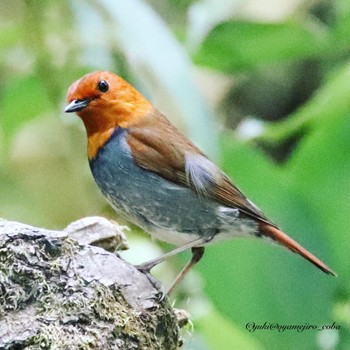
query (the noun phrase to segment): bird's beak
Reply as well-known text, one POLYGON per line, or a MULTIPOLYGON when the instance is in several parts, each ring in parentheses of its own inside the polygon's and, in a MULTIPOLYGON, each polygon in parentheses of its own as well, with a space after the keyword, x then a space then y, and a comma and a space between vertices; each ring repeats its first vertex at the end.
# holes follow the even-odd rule
POLYGON ((66 106, 65 111, 66 113, 70 113, 79 111, 83 109, 89 105, 90 99, 80 99, 78 100, 74 100, 72 101, 66 106))

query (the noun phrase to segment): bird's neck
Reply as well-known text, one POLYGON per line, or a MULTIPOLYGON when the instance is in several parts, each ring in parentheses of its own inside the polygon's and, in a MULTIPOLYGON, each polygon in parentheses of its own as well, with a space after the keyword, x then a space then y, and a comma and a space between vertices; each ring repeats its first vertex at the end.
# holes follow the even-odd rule
POLYGON ((117 127, 112 127, 108 129, 101 132, 96 132, 89 135, 88 133, 88 143, 87 147, 88 151, 88 159, 91 160, 95 158, 96 157, 99 150, 101 148, 106 144, 111 137, 116 128, 117 127))
POLYGON ((104 110, 99 113, 95 113, 87 118, 86 114, 83 118, 88 138, 88 158, 91 159, 95 158, 100 148, 102 148, 109 140, 115 130, 119 128, 126 129, 141 124, 152 116, 154 107, 150 104, 145 104, 136 111, 135 108, 125 109, 125 105, 123 110, 117 110, 116 105, 115 106, 114 113, 109 113, 107 116, 104 110))

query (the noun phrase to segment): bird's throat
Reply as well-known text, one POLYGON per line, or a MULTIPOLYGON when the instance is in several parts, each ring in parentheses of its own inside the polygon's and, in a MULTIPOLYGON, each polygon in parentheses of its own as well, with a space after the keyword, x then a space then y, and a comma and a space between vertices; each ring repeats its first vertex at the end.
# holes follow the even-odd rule
POLYGON ((90 160, 94 159, 97 155, 98 151, 108 142, 116 128, 112 127, 102 132, 98 132, 90 134, 88 132, 88 159, 90 160))

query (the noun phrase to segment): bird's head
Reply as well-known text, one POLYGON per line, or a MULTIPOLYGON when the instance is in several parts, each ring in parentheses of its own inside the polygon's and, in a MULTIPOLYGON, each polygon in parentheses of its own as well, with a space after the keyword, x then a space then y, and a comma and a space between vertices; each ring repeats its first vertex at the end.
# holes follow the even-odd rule
POLYGON ((141 119, 149 115, 153 108, 150 102, 128 83, 124 79, 113 73, 105 71, 101 71, 88 74, 72 84, 68 90, 67 99, 68 104, 65 109, 66 113, 76 112, 79 117, 83 120, 87 133, 88 139, 88 149, 89 157, 94 157, 99 149, 108 139, 113 132, 118 127, 127 128, 136 124, 141 119))
POLYGON ((65 109, 66 113, 75 112, 81 117, 89 134, 103 131, 111 127, 127 127, 135 123, 137 119, 148 114, 153 106, 135 89, 123 79, 117 75, 113 73, 105 71, 100 71, 87 74, 71 85, 68 91, 67 98, 68 105, 65 109))

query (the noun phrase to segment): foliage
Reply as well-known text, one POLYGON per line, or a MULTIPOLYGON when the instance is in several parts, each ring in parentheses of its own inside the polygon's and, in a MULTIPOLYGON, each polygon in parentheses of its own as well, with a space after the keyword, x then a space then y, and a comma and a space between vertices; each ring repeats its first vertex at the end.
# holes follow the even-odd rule
POLYGON ((111 217, 115 215, 104 202, 92 181, 84 154, 85 134, 77 118, 63 114, 64 96, 69 84, 86 72, 99 69, 113 70, 127 78, 147 96, 202 148, 219 162, 239 187, 288 233, 339 273, 338 279, 326 276, 298 257, 280 248, 254 240, 236 240, 209 247, 204 258, 179 292, 176 304, 191 300, 184 306, 192 312, 195 330, 186 342, 186 349, 230 349, 295 349, 343 349, 350 348, 350 289, 349 284, 350 268, 348 260, 350 223, 348 219, 350 191, 350 90, 349 67, 350 3, 346 0, 289 1, 272 5, 267 1, 245 1, 134 0, 122 1, 102 0, 54 1, 17 0, 0 3, 0 69, 2 77, 0 88, 0 216, 37 225, 61 227, 82 216, 104 214, 111 217), (340 330, 318 331, 312 330, 298 331, 245 330, 248 322, 288 325, 340 325, 340 330))

